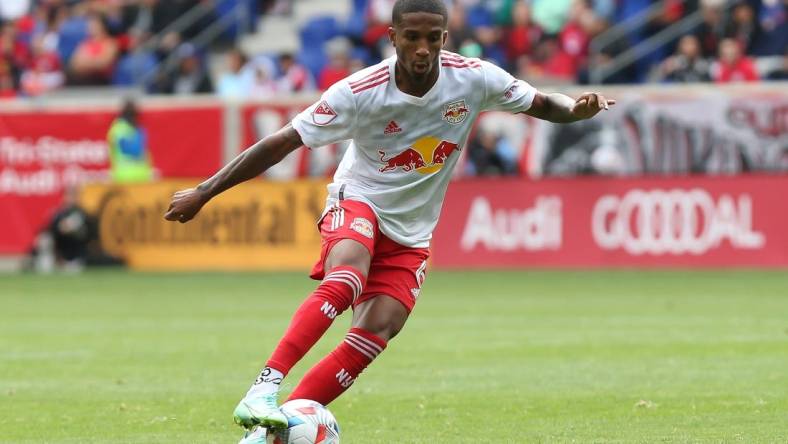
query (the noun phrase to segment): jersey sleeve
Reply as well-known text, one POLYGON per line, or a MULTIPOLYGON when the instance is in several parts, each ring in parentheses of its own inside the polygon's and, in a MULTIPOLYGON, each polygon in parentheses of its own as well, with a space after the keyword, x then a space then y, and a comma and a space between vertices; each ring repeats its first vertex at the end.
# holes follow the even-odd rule
POLYGON ((353 138, 356 122, 356 114, 355 103, 348 87, 344 82, 338 82, 329 88, 318 101, 294 117, 291 123, 293 127, 299 134, 305 146, 312 148, 316 148, 353 138))
POLYGON ((501 68, 489 62, 482 61, 482 69, 484 76, 485 97, 484 101, 483 110, 489 110, 508 111, 516 113, 525 111, 529 109, 537 92, 535 88, 526 82, 515 78, 510 74, 501 68))

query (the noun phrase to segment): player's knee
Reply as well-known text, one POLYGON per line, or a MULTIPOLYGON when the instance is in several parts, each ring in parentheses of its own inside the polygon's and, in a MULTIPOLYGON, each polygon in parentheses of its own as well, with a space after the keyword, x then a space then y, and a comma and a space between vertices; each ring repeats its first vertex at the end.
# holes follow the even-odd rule
POLYGON ((354 301, 363 293, 366 283, 366 277, 359 269, 349 266, 339 266, 331 269, 326 272, 323 280, 315 291, 311 296, 323 300, 332 306, 332 310, 336 310, 331 317, 332 318, 350 307, 354 301))
POLYGON ((401 330, 404 326, 405 320, 390 318, 379 318, 375 319, 366 319, 362 321, 358 327, 363 329, 370 333, 375 335, 386 341, 388 341, 395 337, 401 330))
POLYGON ((330 269, 335 269, 338 267, 350 267, 354 269, 363 274, 365 279, 369 269, 369 260, 362 257, 351 256, 339 258, 336 262, 330 269))

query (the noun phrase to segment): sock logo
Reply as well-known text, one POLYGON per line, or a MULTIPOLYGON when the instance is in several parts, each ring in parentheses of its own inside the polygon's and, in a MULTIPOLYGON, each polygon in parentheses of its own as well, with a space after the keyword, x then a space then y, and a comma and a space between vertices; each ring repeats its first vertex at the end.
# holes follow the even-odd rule
POLYGON ((278 385, 281 383, 282 379, 281 377, 271 377, 272 370, 268 367, 267 367, 262 370, 259 376, 255 379, 254 385, 258 385, 262 383, 272 383, 278 385))
POLYGON ((354 378, 343 368, 335 375, 340 385, 344 388, 347 388, 354 383, 354 378))
POLYGON ((326 302, 328 301, 324 302, 320 309, 328 318, 333 320, 338 314, 338 313, 335 307, 328 302, 326 302))

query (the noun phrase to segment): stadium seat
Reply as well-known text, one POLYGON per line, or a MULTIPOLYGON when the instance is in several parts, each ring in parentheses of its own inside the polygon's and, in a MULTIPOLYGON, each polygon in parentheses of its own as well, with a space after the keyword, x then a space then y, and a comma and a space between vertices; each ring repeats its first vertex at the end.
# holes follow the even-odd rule
POLYGON ((67 63, 73 53, 81 41, 87 37, 88 33, 88 22, 86 18, 74 16, 65 20, 60 27, 58 45, 58 52, 64 64, 67 63))
POLYGON ((493 18, 488 9, 484 6, 480 4, 471 8, 467 12, 467 22, 470 27, 474 28, 482 26, 492 26, 494 22, 493 18))
POLYGON ((375 63, 372 57, 372 55, 369 49, 365 47, 359 46, 355 46, 351 51, 351 59, 358 59, 363 61, 365 65, 371 65, 375 63))
POLYGON ((321 45, 326 41, 331 39, 341 34, 341 30, 335 17, 331 16, 319 16, 308 21, 303 27, 300 32, 301 43, 303 47, 312 47, 321 45))
POLYGON ((154 70, 157 65, 157 61, 154 55, 148 52, 141 52, 139 53, 131 53, 121 58, 116 65, 112 80, 113 85, 122 86, 130 86, 135 85, 142 76, 154 70))
POLYGON ((353 12, 354 14, 359 13, 363 16, 366 12, 369 2, 369 0, 353 0, 353 12))
POLYGON ((367 25, 365 11, 363 10, 353 10, 345 23, 344 30, 344 34, 351 38, 360 40, 364 33, 367 25))
POLYGON ((251 0, 220 0, 216 2, 216 17, 222 17, 233 13, 234 9, 239 3, 243 3, 243 15, 240 19, 236 17, 232 19, 231 23, 222 33, 222 38, 228 42, 233 41, 240 35, 243 25, 248 29, 254 29, 255 25, 255 19, 257 16, 257 4, 251 0))

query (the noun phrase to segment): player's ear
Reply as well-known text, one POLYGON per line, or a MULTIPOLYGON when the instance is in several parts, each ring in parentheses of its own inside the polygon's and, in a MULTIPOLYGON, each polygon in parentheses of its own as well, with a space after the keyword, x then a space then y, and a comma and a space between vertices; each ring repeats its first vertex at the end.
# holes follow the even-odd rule
POLYGON ((388 35, 392 46, 396 47, 396 31, 394 27, 389 27, 388 30, 388 35))
POLYGON ((442 38, 442 47, 445 46, 446 43, 448 38, 448 31, 446 30, 444 30, 442 38))

